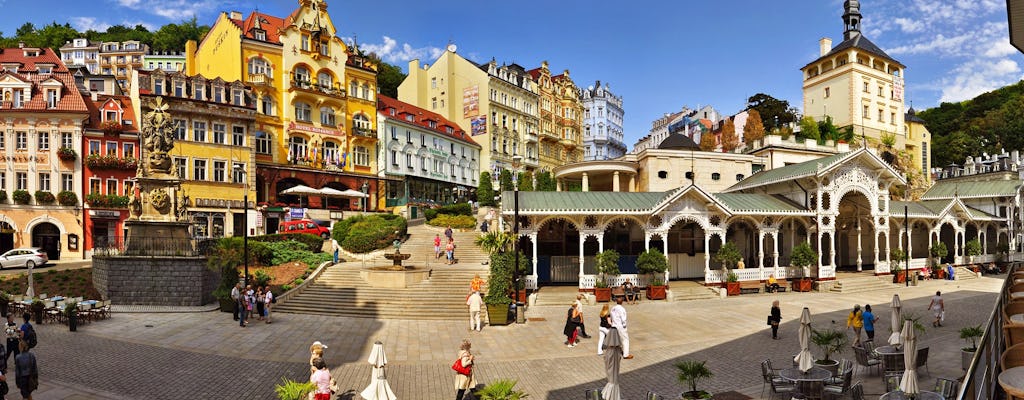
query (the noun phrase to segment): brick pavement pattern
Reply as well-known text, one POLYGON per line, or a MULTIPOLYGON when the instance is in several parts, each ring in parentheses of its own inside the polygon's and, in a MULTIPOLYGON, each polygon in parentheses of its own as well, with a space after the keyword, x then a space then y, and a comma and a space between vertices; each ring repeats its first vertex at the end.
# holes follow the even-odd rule
MULTIPOLYGON (((499 378, 515 378, 532 399, 580 399, 585 389, 601 387, 605 381, 602 359, 596 355, 596 337, 570 350, 563 345, 564 306, 532 307, 527 316, 546 320, 505 327, 485 327, 483 333, 470 333, 467 322, 410 320, 383 320, 277 313, 273 324, 254 323, 247 328, 239 328, 226 313, 117 313, 109 320, 86 324, 73 334, 60 324, 39 326, 40 345, 37 349, 41 373, 41 399, 182 399, 274 399, 273 386, 283 378, 307 379, 308 344, 317 339, 329 345, 326 357, 344 392, 339 398, 354 398, 369 383, 370 367, 366 360, 373 341, 382 340, 389 358, 388 379, 400 399, 450 399, 454 393, 450 365, 462 337, 473 340, 478 383, 487 383, 499 378)), ((795 293, 747 295, 732 298, 671 303, 647 302, 628 307, 631 343, 636 358, 622 362, 622 385, 625 398, 639 398, 650 389, 674 399, 683 389, 676 379, 673 364, 683 358, 706 360, 716 376, 701 388, 715 392, 736 390, 756 398, 761 390, 759 362, 767 357, 784 366, 798 350, 796 330, 800 308, 807 306, 812 310, 814 328, 843 323, 853 304, 871 304, 880 318, 876 329, 879 340, 888 334, 889 301, 894 293, 900 293, 905 312, 925 316, 929 296, 942 289, 947 306, 947 326, 927 329, 920 344, 931 346, 930 373, 921 380, 927 386, 937 377, 959 377, 959 327, 985 322, 1002 280, 988 277, 964 282, 934 281, 917 286, 846 294, 824 293, 795 293), (771 340, 764 322, 772 299, 780 299, 783 315, 780 340, 771 340)), ((870 398, 881 393, 879 377, 858 374, 854 378, 864 380, 870 398)), ((585 317, 593 331, 600 306, 585 306, 585 317)), ((849 351, 842 357, 853 358, 849 351)))

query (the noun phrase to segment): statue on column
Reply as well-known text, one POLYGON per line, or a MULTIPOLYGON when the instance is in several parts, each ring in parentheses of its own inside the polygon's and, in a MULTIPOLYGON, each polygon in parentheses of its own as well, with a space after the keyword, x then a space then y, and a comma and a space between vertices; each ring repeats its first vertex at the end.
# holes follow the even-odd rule
POLYGON ((154 173, 171 174, 172 163, 168 153, 174 147, 174 122, 166 111, 169 105, 163 103, 162 97, 157 97, 151 106, 153 110, 144 115, 142 136, 145 153, 143 162, 140 166, 144 176, 148 176, 154 173))

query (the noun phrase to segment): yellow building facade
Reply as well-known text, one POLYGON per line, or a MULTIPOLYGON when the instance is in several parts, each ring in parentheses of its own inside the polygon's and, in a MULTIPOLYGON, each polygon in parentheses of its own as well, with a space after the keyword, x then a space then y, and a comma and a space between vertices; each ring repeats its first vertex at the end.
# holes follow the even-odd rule
POLYGON ((515 64, 499 65, 493 60, 488 63, 478 65, 458 55, 454 45, 449 45, 445 52, 431 65, 421 64, 419 60, 411 60, 408 65, 408 76, 398 88, 399 100, 442 115, 470 133, 473 140, 482 147, 480 159, 480 170, 490 170, 492 174, 511 167, 513 155, 521 155, 526 168, 532 170, 540 167, 538 148, 539 116, 539 99, 536 83, 525 69, 515 64))
MULTIPOLYGON (((349 142, 346 150, 349 155, 348 165, 352 166, 353 171, 360 174, 374 174, 378 171, 377 160, 377 148, 378 144, 377 131, 377 92, 376 79, 378 66, 359 49, 356 44, 348 48, 349 52, 345 66, 345 78, 347 82, 346 106, 347 110, 346 119, 349 142)), ((385 207, 386 195, 377 196, 378 208, 385 207)))
POLYGON ((925 121, 916 115, 916 111, 912 108, 910 108, 904 118, 904 133, 906 137, 906 146, 907 152, 913 155, 913 164, 916 170, 922 174, 925 182, 929 182, 932 180, 931 173, 931 163, 930 159, 931 151, 930 145, 931 135, 925 125, 925 121))
POLYGON ((189 76, 179 72, 166 73, 160 70, 138 72, 133 78, 131 94, 136 115, 144 115, 150 111, 155 100, 161 97, 176 125, 175 144, 170 153, 176 174, 181 180, 181 196, 174 201, 180 212, 187 216, 192 225, 192 236, 203 238, 241 236, 248 217, 249 235, 261 234, 261 226, 255 212, 256 186, 255 156, 252 145, 256 116, 256 110, 250 89, 240 80, 229 82, 219 78, 209 79, 201 75, 189 76), (247 206, 243 201, 247 193, 249 202, 247 206))
POLYGON ((582 118, 583 110, 579 89, 571 79, 568 70, 564 70, 562 74, 552 76, 548 63, 544 61, 539 68, 528 71, 536 82, 540 106, 540 139, 539 152, 540 168, 550 170, 565 164, 583 161, 582 134, 582 118))

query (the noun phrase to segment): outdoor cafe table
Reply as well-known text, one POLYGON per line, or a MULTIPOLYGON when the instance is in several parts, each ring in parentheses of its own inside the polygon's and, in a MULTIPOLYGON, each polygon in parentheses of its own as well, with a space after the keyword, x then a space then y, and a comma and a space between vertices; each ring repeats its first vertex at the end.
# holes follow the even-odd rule
POLYGON ((998 379, 999 383, 1008 395, 1015 397, 1024 397, 1024 367, 1015 367, 1005 370, 999 374, 998 379))
MULTIPOLYGON (((903 392, 898 390, 890 392, 884 394, 879 397, 879 400, 908 400, 911 398, 903 392)), ((944 400, 943 396, 938 393, 927 391, 920 391, 914 398, 914 400, 944 400)))
POLYGON ((832 377, 832 373, 824 368, 817 367, 813 367, 805 373, 798 368, 791 368, 778 371, 778 375, 783 378, 790 381, 813 380, 822 381, 832 377))
POLYGON ((903 350, 895 348, 894 346, 882 346, 875 348, 875 353, 878 354, 882 361, 883 370, 887 372, 896 372, 905 370, 903 350))

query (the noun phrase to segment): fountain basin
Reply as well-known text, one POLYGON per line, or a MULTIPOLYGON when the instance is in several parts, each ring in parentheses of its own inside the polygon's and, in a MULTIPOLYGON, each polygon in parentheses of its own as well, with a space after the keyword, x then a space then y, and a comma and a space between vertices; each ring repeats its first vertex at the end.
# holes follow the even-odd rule
POLYGON ((393 269, 392 267, 374 267, 360 270, 360 277, 372 287, 383 288, 406 288, 416 284, 425 280, 430 276, 432 270, 412 267, 406 267, 400 270, 393 269))

